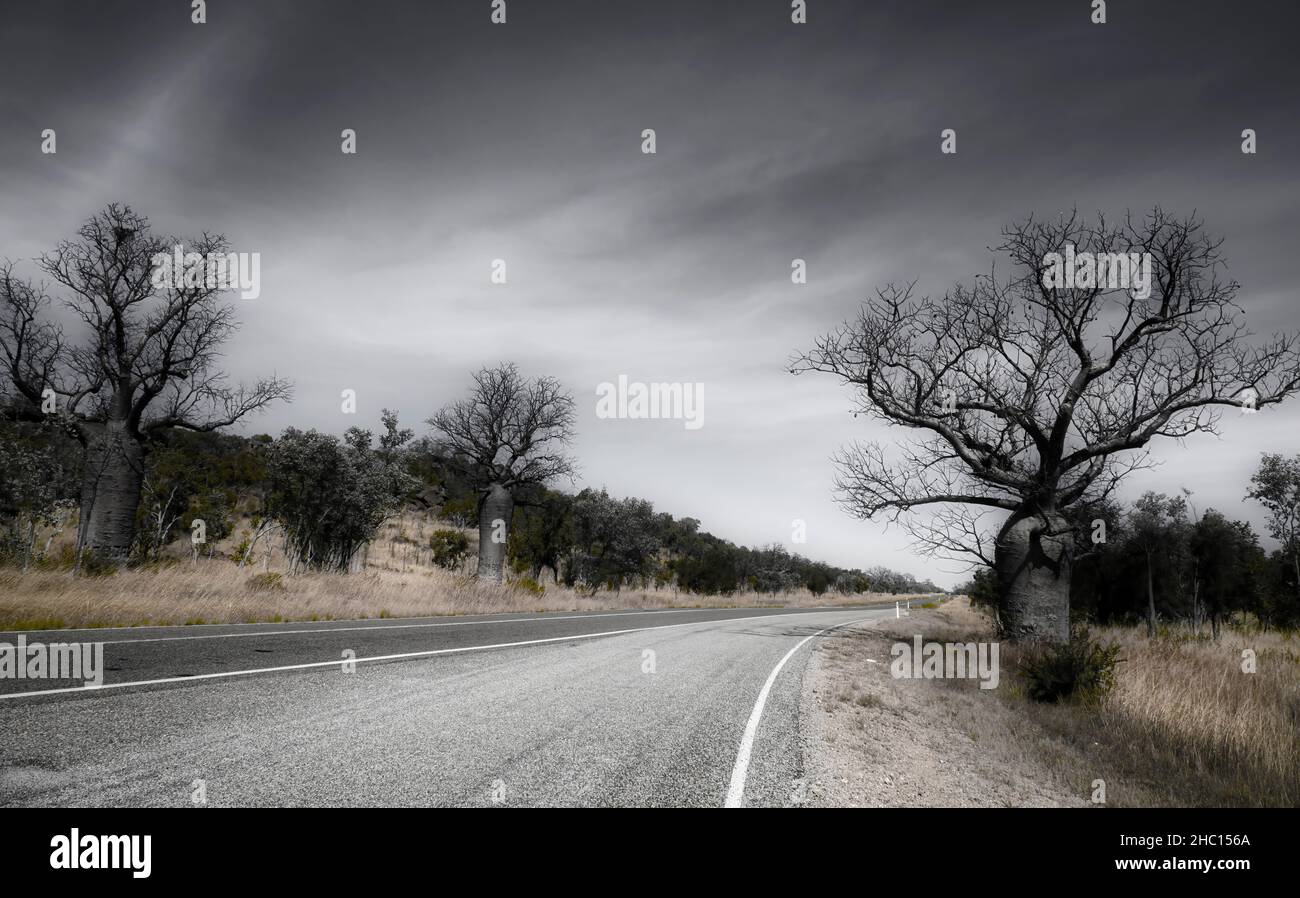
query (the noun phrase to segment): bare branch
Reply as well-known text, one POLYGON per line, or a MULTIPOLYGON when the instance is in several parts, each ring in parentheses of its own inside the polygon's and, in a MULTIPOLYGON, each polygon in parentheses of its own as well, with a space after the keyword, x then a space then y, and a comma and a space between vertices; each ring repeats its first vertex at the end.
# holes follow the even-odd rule
MULTIPOLYGON (((1143 218, 1088 223, 1073 213, 1054 221, 1028 220, 1007 229, 1000 249, 1013 263, 1013 276, 999 280, 997 272, 953 288, 939 300, 913 297, 913 286, 886 286, 864 303, 857 318, 816 341, 813 349, 792 359, 791 370, 828 372, 855 388, 856 412, 927 435, 891 464, 878 446, 853 446, 838 457, 840 499, 855 515, 893 519, 924 505, 967 505, 1008 509, 1049 519, 1076 502, 1103 500, 1128 473, 1149 465, 1142 449, 1154 439, 1216 431, 1223 408, 1257 410, 1278 403, 1300 389, 1300 334, 1279 334, 1262 341, 1252 340, 1236 300, 1240 285, 1224 276, 1219 241, 1206 235, 1197 218, 1176 219, 1158 208, 1143 218), (1090 284, 1061 284, 1046 275, 1066 252, 1109 264, 1090 284)), ((940 515, 937 526, 948 523, 967 536, 965 521, 940 515)))
POLYGON ((494 482, 508 488, 547 481, 575 473, 574 462, 562 450, 570 442, 575 419, 573 399, 554 378, 542 377, 529 380, 522 377, 513 363, 503 363, 493 368, 484 368, 474 374, 474 388, 469 397, 450 404, 427 421, 443 435, 440 444, 451 460, 483 488, 494 482))

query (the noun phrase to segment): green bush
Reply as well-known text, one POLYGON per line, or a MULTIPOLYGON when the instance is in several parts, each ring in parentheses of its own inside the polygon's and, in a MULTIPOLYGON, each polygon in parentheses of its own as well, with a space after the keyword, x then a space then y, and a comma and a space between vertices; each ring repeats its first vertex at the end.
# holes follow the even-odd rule
POLYGON ((1028 651, 1020 662, 1021 671, 1026 675, 1029 696, 1039 702, 1056 702, 1073 699, 1091 704, 1102 699, 1114 686, 1116 665, 1123 660, 1118 657, 1120 648, 1117 644, 1104 645, 1092 640, 1086 631, 1076 631, 1066 643, 1035 648, 1028 651))
POLYGON ((429 544, 432 551, 432 559, 435 564, 446 569, 455 569, 459 567, 467 555, 469 547, 469 540, 467 535, 457 530, 449 529, 438 529, 433 532, 429 539, 429 544))
POLYGON ((75 547, 71 544, 63 544, 55 551, 49 554, 38 556, 33 563, 38 570, 70 570, 75 567, 76 557, 75 547))
POLYGON ((83 551, 79 571, 81 576, 93 578, 98 578, 111 576, 117 572, 118 568, 117 564, 110 559, 98 553, 91 551, 83 551))
POLYGON ((517 589, 539 596, 545 594, 545 586, 539 583, 531 577, 524 577, 514 581, 513 586, 517 589))
POLYGON ((182 563, 180 559, 168 556, 158 558, 145 560, 141 561, 134 565, 134 569, 156 573, 162 570, 178 566, 182 563))
POLYGON ((247 582, 247 588, 254 592, 279 592, 285 590, 282 573, 268 572, 254 575, 247 582))

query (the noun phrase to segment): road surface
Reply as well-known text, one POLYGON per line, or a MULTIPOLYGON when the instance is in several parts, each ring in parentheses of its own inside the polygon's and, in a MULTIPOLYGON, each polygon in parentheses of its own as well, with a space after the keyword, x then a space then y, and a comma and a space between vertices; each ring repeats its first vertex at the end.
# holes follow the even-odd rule
MULTIPOLYGON (((100 689, 69 688, 67 681, 0 679, 0 805, 189 806, 200 796, 209 806, 724 806, 781 806, 799 803, 803 792, 798 714, 803 671, 814 640, 836 638, 836 628, 894 613, 891 608, 819 610, 729 609, 496 616, 295 624, 27 632, 28 642, 103 641, 106 675, 100 689), (351 671, 344 670, 345 651, 357 660, 351 671)), ((0 633, 0 642, 14 643, 18 634, 0 633)))

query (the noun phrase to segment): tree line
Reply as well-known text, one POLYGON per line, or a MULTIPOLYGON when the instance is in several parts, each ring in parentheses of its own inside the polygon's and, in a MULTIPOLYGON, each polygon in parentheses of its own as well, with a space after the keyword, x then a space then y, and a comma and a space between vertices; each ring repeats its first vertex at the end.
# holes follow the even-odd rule
MULTIPOLYGON (((553 377, 524 377, 512 363, 486 366, 473 374, 470 392, 427 418, 433 434, 418 440, 385 409, 378 434, 353 426, 342 437, 290 428, 276 438, 264 435, 247 439, 224 432, 229 426, 293 395, 290 382, 273 374, 247 385, 231 383, 217 361, 237 329, 235 307, 221 297, 225 287, 195 270, 174 278, 155 278, 154 258, 181 243, 199 260, 229 249, 225 236, 206 233, 190 239, 157 234, 148 219, 123 204, 109 204, 35 263, 42 280, 23 275, 13 261, 0 265, 0 510, 4 555, 25 565, 47 554, 52 537, 77 515, 72 565, 103 568, 158 559, 171 542, 188 532, 194 553, 211 553, 243 515, 253 523, 233 554, 245 565, 276 535, 293 570, 354 570, 384 519, 415 496, 478 532, 477 575, 499 582, 508 564, 518 571, 592 589, 671 584, 696 592, 839 590, 935 591, 933 585, 884 570, 850 571, 812 561, 777 546, 749 550, 699 531, 699 522, 656 513, 649 502, 588 490, 570 496, 552 487, 577 469, 567 450, 574 430, 574 398, 553 377)), ((453 527, 440 532, 430 550, 450 567, 468 551, 468 540, 453 527)))
MULTIPOLYGON (((1264 628, 1300 628, 1300 458, 1264 453, 1243 497, 1261 504, 1268 514, 1266 530, 1279 546, 1266 551, 1252 525, 1211 508, 1198 510, 1189 491, 1174 496, 1148 491, 1127 506, 1109 498, 1077 509, 1070 599, 1074 620, 1144 625, 1152 637, 1162 624, 1179 622, 1217 638, 1225 622, 1235 617, 1246 617, 1264 628)), ((998 608, 998 581, 992 568, 983 567, 960 590, 996 612, 998 608)))
MULTIPOLYGON (((447 525, 433 531, 428 544, 434 563, 459 570, 472 548, 463 530, 481 526, 483 515, 499 513, 484 497, 483 481, 457 455, 457 445, 432 434, 415 440, 413 430, 401 427, 396 413, 384 409, 378 433, 353 426, 342 437, 290 427, 277 437, 168 429, 156 434, 146 454, 129 564, 159 560, 169 545, 191 540, 193 522, 202 520, 205 541, 194 550, 211 555, 216 541, 236 535, 229 557, 234 564, 251 564, 276 541, 292 571, 356 571, 364 551, 384 521, 404 508, 427 508, 447 525)), ((656 511, 648 499, 612 497, 604 488, 567 492, 535 482, 513 490, 510 519, 500 542, 502 563, 518 577, 561 583, 574 589, 673 588, 699 594, 823 592, 940 593, 933 583, 881 567, 855 571, 812 560, 776 544, 758 549, 740 546, 701 530, 699 520, 656 511)), ((4 555, 11 563, 29 563, 45 554, 33 536, 68 518, 79 497, 79 443, 53 422, 25 423, 10 417, 0 423, 0 510, 4 555)))
MULTIPOLYGON (((1300 333, 1250 334, 1217 239, 1195 217, 1179 218, 1157 207, 1143 217, 1028 219, 1008 226, 998 249, 1011 262, 935 298, 914 296, 913 286, 885 285, 857 315, 791 359, 792 372, 827 372, 853 388, 856 411, 913 431, 910 442, 852 444, 836 458, 839 497, 855 516, 905 522, 925 551, 970 555, 993 568, 999 618, 1008 639, 1060 642, 1070 637, 1071 606, 1106 608, 1108 585, 1085 595, 1094 559, 1120 548, 1079 540, 1128 475, 1148 466, 1152 442, 1216 432, 1224 409, 1253 415, 1300 392, 1300 333), (1048 270, 1063 253, 1079 259, 1138 255, 1151 278, 1143 291, 1109 277, 1063 283, 1048 270)), ((0 510, 30 557, 53 494, 79 507, 76 558, 118 562, 153 550, 174 524, 183 493, 217 523, 232 489, 209 470, 174 488, 162 462, 168 449, 217 444, 220 430, 292 394, 289 382, 271 375, 244 386, 228 382, 216 359, 235 329, 233 308, 199 277, 156 286, 151 269, 153 255, 176 243, 220 253, 225 238, 206 234, 189 241, 155 235, 148 221, 125 206, 110 205, 36 263, 48 281, 23 277, 11 262, 0 266, 0 401, 22 440, 6 442, 0 510), (47 283, 62 291, 63 317, 52 315, 47 283), (70 317, 80 325, 72 336, 59 323, 70 317)), ((334 436, 293 431, 251 447, 262 465, 262 522, 250 539, 250 553, 272 524, 282 529, 294 566, 334 569, 351 567, 389 504, 431 472, 439 485, 461 483, 449 501, 479 531, 478 576, 499 581, 508 563, 577 583, 619 585, 663 577, 720 591, 799 581, 811 589, 852 574, 770 550, 741 549, 658 519, 649 507, 591 492, 556 499, 553 482, 572 475, 573 398, 552 377, 524 378, 512 364, 477 371, 469 393, 428 418, 434 434, 419 442, 402 429, 334 436)), ((1172 559, 1180 553, 1209 566, 1210 546, 1249 544, 1249 534, 1220 517, 1180 511, 1175 500, 1157 497, 1123 514, 1121 566, 1140 557, 1146 580, 1136 586, 1150 622, 1182 601, 1181 577, 1207 616, 1228 587, 1172 559), (1167 529, 1200 530, 1196 551, 1169 537, 1167 529)), ((436 549, 444 559, 458 553, 458 540, 446 537, 436 549)))

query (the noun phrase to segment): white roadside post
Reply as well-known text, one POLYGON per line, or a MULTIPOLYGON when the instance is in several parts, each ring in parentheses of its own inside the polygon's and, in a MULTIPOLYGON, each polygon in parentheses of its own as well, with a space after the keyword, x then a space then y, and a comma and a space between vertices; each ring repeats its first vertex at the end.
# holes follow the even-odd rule
POLYGON ((896 619, 901 618, 900 604, 897 600, 895 603, 896 619))

